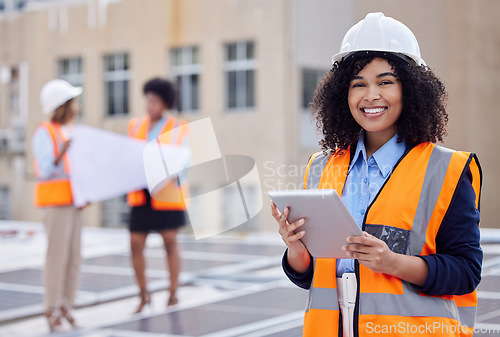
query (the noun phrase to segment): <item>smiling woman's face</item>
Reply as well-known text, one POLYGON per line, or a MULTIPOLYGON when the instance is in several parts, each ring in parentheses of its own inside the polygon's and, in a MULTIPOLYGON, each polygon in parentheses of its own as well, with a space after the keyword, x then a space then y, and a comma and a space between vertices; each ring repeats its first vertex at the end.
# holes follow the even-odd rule
POLYGON ((400 116, 402 111, 402 87, 388 61, 382 58, 374 58, 371 62, 366 65, 358 74, 354 76, 350 83, 348 94, 348 103, 352 116, 361 127, 365 130, 368 137, 375 135, 380 139, 381 138, 388 140, 396 134, 397 130, 396 123, 400 116))

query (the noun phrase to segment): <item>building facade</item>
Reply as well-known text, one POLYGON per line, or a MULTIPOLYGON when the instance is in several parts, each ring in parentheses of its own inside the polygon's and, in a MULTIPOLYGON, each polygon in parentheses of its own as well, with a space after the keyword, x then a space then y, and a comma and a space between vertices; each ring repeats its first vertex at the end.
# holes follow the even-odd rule
MULTIPOLYGON (((307 108, 318 81, 331 66, 330 58, 337 51, 345 31, 369 12, 380 11, 407 24, 417 36, 423 57, 443 80, 449 92, 449 134, 445 147, 478 152, 485 175, 482 203, 482 224, 488 227, 498 227, 493 219, 495 204, 493 192, 500 183, 499 161, 493 153, 493 129, 499 117, 494 114, 495 95, 500 89, 500 62, 497 56, 500 50, 500 26, 493 14, 499 11, 500 4, 495 1, 406 1, 278 0, 40 0, 36 1, 0 0, 0 218, 17 220, 40 221, 41 213, 32 206, 34 179, 30 139, 33 129, 47 117, 41 114, 39 92, 44 83, 57 76, 84 88, 78 122, 124 134, 128 119, 145 113, 142 89, 143 82, 154 76, 165 76, 177 82, 180 93, 178 110, 182 118, 190 121, 211 117, 222 153, 247 155, 255 159, 260 174, 262 190, 300 188, 307 159, 313 153, 320 150, 314 121, 307 108)), ((120 226, 126 222, 127 209, 123 197, 87 207, 87 226, 120 226)), ((263 194, 264 207, 259 217, 244 229, 274 230, 274 224, 268 213, 268 197, 263 194)), ((210 206, 222 221, 230 216, 232 198, 228 196, 210 206)))

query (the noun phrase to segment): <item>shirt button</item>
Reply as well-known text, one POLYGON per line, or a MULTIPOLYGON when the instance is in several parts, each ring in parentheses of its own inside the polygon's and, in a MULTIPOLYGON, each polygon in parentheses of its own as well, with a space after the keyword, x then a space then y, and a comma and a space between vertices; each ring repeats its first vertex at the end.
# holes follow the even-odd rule
POLYGON ((366 214, 365 213, 365 210, 361 210, 360 213, 362 215, 366 214))
POLYGON ((372 165, 375 163, 374 158, 372 157, 370 157, 368 161, 369 164, 372 165))
POLYGON ((366 184, 368 183, 368 179, 366 178, 362 181, 366 184))

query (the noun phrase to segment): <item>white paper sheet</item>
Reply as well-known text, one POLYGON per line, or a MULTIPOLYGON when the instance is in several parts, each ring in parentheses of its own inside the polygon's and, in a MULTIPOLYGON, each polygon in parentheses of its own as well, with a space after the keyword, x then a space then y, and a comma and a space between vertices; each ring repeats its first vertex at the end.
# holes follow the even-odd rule
MULTIPOLYGON (((148 188, 148 183, 145 170, 147 164, 148 174, 156 177, 155 183, 164 183, 166 179, 175 177, 165 175, 164 167, 159 151, 150 153, 144 152, 146 142, 108 131, 83 125, 76 125, 72 134, 72 142, 68 152, 70 161, 72 191, 75 206, 79 207, 89 203, 101 201, 123 195, 133 190, 148 188), (148 164, 152 162, 156 164, 148 164)), ((175 163, 176 171, 180 171, 187 166, 189 159, 189 150, 177 147, 161 146, 164 158, 167 163, 175 163)))

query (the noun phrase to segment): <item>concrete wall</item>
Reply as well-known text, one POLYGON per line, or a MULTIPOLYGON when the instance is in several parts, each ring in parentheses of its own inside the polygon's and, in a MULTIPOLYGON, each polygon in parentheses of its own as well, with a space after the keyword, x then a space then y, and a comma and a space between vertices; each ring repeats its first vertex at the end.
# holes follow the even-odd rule
MULTIPOLYGON (((153 76, 169 75, 169 52, 172 47, 199 45, 202 70, 200 77, 200 113, 183 115, 188 121, 211 116, 222 153, 243 154, 256 158, 264 189, 299 186, 303 168, 310 154, 320 147, 301 148, 299 136, 308 116, 301 114, 302 68, 329 69, 331 56, 335 54, 347 29, 371 11, 380 11, 405 23, 417 36, 423 57, 443 80, 449 92, 449 136, 444 145, 452 148, 477 152, 482 164, 485 177, 482 201, 482 226, 496 227, 494 193, 500 186, 499 165, 494 146, 493 136, 499 117, 493 112, 500 87, 500 25, 494 14, 500 9, 500 2, 493 0, 423 0, 418 2, 407 0, 307 0, 147 0, 147 7, 142 0, 113 0, 102 10, 98 10, 96 1, 74 0, 58 11, 51 7, 34 9, 11 15, 0 14, 0 67, 24 64, 28 66, 29 84, 26 93, 26 133, 28 140, 36 125, 45 118, 40 112, 38 95, 43 83, 57 75, 57 61, 62 58, 82 56, 84 65, 84 113, 80 122, 125 134, 126 121, 131 117, 145 113, 141 89, 144 81, 153 76), (254 40, 257 64, 256 75, 256 107, 245 111, 229 112, 224 108, 224 92, 223 47, 225 43, 254 40), (130 102, 131 114, 124 117, 107 117, 104 112, 103 55, 117 52, 128 52, 131 60, 130 102)), ((34 179, 31 152, 27 142, 25 155, 0 155, 0 183, 9 184, 12 190, 12 218, 20 220, 39 220, 41 214, 31 206, 34 179)), ((8 87, 0 82, 0 128, 8 128, 14 118, 7 109, 8 87)), ((258 222, 260 229, 275 230, 268 212, 268 199, 264 194, 264 209, 258 222)), ((87 213, 87 225, 100 224, 100 207, 93 204, 87 213)), ((314 122, 309 121, 308 132, 314 132, 314 122)))
MULTIPOLYGON (((495 211, 497 200, 495 193, 500 187, 500 161, 496 155, 494 136, 500 117, 495 111, 496 96, 500 91, 500 24, 496 17, 500 7, 499 1, 449 0, 445 1, 425 0, 421 1, 401 0, 355 0, 350 2, 342 1, 296 1, 296 10, 294 14, 297 30, 295 34, 297 71, 304 66, 329 66, 330 57, 338 51, 341 39, 349 27, 365 17, 367 13, 380 11, 403 22, 411 29, 418 39, 422 56, 428 65, 443 81, 449 94, 448 101, 448 136, 445 140, 444 146, 458 150, 475 152, 479 157, 484 174, 481 207, 482 227, 500 227, 497 221, 495 211)), ((296 163, 300 165, 302 160, 306 160, 312 149, 299 149, 296 163)))
POLYGON ((414 33, 419 41, 422 57, 443 81, 449 94, 448 103, 449 122, 448 127, 449 134, 445 141, 444 146, 458 150, 477 152, 484 174, 481 202, 481 224, 486 227, 500 227, 496 219, 496 211, 498 199, 495 195, 500 186, 500 159, 496 156, 494 136, 500 117, 495 111, 497 96, 500 91, 500 25, 496 14, 500 9, 500 3, 494 0, 484 1, 462 0, 435 1, 431 0, 418 1, 400 0, 371 1, 356 1, 355 9, 357 20, 362 19, 367 12, 380 11, 405 23, 414 33))

